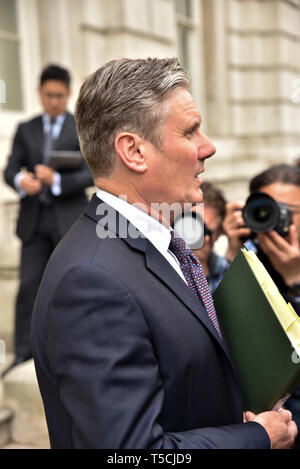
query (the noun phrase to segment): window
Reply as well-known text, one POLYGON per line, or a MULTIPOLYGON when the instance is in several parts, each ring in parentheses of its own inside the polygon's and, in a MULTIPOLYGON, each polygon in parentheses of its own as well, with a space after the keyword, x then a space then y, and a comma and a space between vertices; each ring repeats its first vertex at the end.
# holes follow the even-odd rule
POLYGON ((176 0, 176 9, 177 13, 183 16, 191 18, 191 1, 189 0, 176 0))
POLYGON ((178 50, 179 58, 183 66, 188 70, 190 69, 190 37, 194 26, 193 17, 192 4, 191 0, 176 0, 175 4, 176 10, 177 26, 177 30, 178 50))
POLYGON ((1 109, 12 110, 17 111, 23 108, 22 92, 21 87, 21 75, 19 55, 19 40, 17 24, 16 0, 0 0, 0 79, 4 81, 6 86, 6 102, 1 105, 1 109))

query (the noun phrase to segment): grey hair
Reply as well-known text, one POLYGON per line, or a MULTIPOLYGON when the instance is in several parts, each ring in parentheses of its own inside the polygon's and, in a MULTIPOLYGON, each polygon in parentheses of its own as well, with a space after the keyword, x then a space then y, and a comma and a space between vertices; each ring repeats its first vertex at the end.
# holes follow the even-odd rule
POLYGON ((123 59, 110 61, 88 77, 81 87, 75 109, 75 116, 81 149, 94 177, 107 176, 113 171, 115 156, 115 138, 121 132, 132 132, 150 141, 159 149, 162 144, 162 137, 161 126, 167 117, 169 108, 166 100, 174 90, 181 87, 187 89, 191 86, 187 73, 176 58, 165 59, 149 58, 147 59, 123 59))

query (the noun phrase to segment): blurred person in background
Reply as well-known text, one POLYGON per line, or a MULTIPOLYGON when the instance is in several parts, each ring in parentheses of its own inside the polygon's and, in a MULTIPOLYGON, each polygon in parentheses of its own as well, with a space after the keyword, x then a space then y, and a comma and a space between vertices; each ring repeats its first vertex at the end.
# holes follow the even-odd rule
MULTIPOLYGON (((263 233, 258 233, 254 239, 246 241, 251 235, 251 230, 246 227, 241 211, 245 202, 232 202, 227 204, 227 211, 223 226, 228 239, 228 245, 227 258, 232 261, 245 241, 248 247, 255 250, 257 255, 268 271, 286 301, 291 303, 298 315, 300 316, 300 167, 286 164, 281 164, 270 167, 250 180, 250 193, 263 192, 272 197, 276 202, 285 204, 290 209, 291 219, 288 235, 284 237, 274 230, 263 233)), ((299 428, 300 425, 300 389, 286 402, 286 407, 293 412, 294 418, 299 428)), ((297 448, 300 448, 299 436, 296 443, 297 448)))
POLYGON ((201 185, 201 189, 203 193, 204 211, 204 221, 205 225, 203 246, 199 249, 193 249, 203 267, 211 293, 215 290, 219 284, 230 264, 227 258, 218 254, 213 250, 215 243, 221 234, 223 234, 223 229, 222 227, 226 212, 226 200, 221 190, 208 181, 204 181, 201 185))
POLYGON ((19 125, 13 140, 12 150, 4 174, 5 181, 20 195, 20 207, 16 233, 22 242, 20 270, 20 284, 16 300, 14 345, 15 359, 12 366, 22 362, 32 357, 30 338, 31 315, 38 287, 46 264, 54 248, 87 205, 88 201, 84 190, 93 184, 89 169, 83 158, 77 169, 56 171, 47 165, 50 152, 54 150, 80 152, 74 117, 67 110, 70 94, 70 75, 68 70, 56 65, 49 65, 41 72, 38 93, 44 113, 19 125))

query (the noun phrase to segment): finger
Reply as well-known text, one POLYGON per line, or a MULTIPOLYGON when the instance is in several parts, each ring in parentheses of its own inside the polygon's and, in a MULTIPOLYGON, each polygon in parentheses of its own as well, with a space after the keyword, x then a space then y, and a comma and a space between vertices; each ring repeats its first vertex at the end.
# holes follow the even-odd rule
POLYGON ((226 209, 231 212, 236 210, 238 209, 242 209, 244 207, 245 203, 244 201, 235 201, 233 202, 228 202, 226 205, 226 209))
POLYGON ((243 218, 239 215, 237 215, 233 217, 228 224, 229 228, 231 229, 246 228, 246 225, 243 218))
POLYGON ((299 243, 297 230, 295 225, 293 223, 291 226, 290 224, 288 240, 291 245, 296 248, 299 248, 299 243))
POLYGON ((281 415, 286 423, 288 423, 292 421, 292 414, 289 410, 282 408, 281 407, 278 411, 281 415))
POLYGON ((261 248, 265 253, 266 254, 270 256, 275 256, 278 258, 284 254, 289 247, 289 244, 285 239, 279 240, 278 237, 281 238, 281 236, 277 233, 273 232, 269 232, 267 233, 259 233, 257 237, 259 241, 259 244, 261 248))
POLYGON ((261 236, 270 241, 271 241, 272 245, 276 246, 277 248, 281 250, 285 250, 289 247, 289 243, 286 238, 285 238, 280 235, 275 231, 272 230, 272 231, 266 233, 262 233, 261 236))
POLYGON ((295 439, 297 437, 298 433, 298 429, 296 424, 292 419, 289 423, 288 421, 288 431, 292 437, 293 438, 295 439))
POLYGON ((251 234, 251 230, 248 228, 242 228, 242 227, 237 230, 237 233, 240 238, 241 237, 249 237, 251 234))
POLYGON ((246 411, 244 414, 245 418, 247 422, 252 421, 256 416, 256 414, 250 411, 246 411))
POLYGON ((227 236, 230 238, 234 238, 249 237, 252 231, 246 228, 237 228, 235 229, 227 232, 227 236))

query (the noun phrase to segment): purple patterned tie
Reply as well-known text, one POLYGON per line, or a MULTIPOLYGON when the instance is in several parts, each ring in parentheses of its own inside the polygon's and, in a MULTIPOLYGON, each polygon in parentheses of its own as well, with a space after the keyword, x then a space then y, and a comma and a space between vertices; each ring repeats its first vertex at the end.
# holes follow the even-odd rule
POLYGON ((217 317, 212 298, 203 268, 197 257, 190 248, 188 248, 184 240, 176 235, 173 230, 171 233, 171 239, 169 247, 170 251, 174 253, 180 263, 180 267, 188 285, 192 290, 193 292, 203 304, 219 335, 221 338, 221 333, 217 317))

